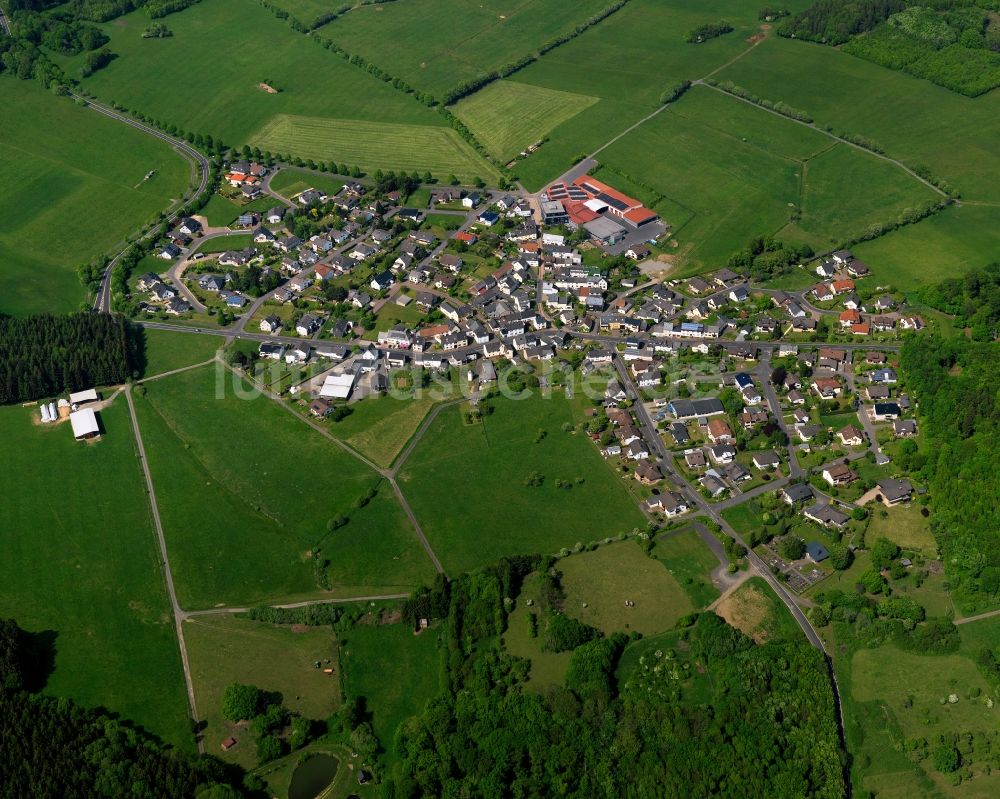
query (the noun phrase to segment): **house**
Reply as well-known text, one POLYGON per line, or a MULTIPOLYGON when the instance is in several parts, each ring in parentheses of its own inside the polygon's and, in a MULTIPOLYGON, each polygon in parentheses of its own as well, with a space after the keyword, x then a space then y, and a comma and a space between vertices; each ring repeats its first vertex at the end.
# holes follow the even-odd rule
POLYGON ((859 278, 867 276, 870 271, 865 263, 856 259, 852 259, 847 265, 847 271, 852 277, 859 278))
POLYGON ((637 462, 635 473, 635 479, 644 485, 653 485, 662 480, 663 476, 656 464, 652 460, 644 459, 637 462))
POLYGON ((854 260, 851 252, 847 250, 837 250, 832 253, 832 260, 839 266, 845 266, 854 260))
POLYGON ((811 290, 811 292, 817 301, 829 301, 835 299, 835 294, 831 286, 825 283, 817 283, 811 290))
POLYGON ((185 217, 181 219, 177 229, 183 234, 191 236, 198 236, 202 230, 202 225, 195 219, 191 217, 185 217))
POLYGON ((740 464, 735 461, 723 467, 722 471, 725 478, 733 484, 737 484, 745 481, 752 480, 752 476, 748 470, 740 464))
POLYGON ((713 418, 708 421, 707 432, 709 439, 714 443, 719 443, 733 440, 733 433, 728 423, 725 419, 717 418, 713 418))
POLYGON ((897 419, 900 415, 900 409, 898 404, 894 402, 876 402, 872 408, 871 416, 874 421, 889 421, 897 419))
POLYGON ((259 345, 259 355, 261 358, 279 361, 283 359, 285 351, 285 346, 279 343, 266 342, 259 345))
POLYGON ((285 364, 303 363, 307 362, 311 356, 312 352, 311 346, 307 345, 296 345, 287 349, 284 356, 285 364))
POLYGON ((870 335, 871 329, 871 323, 860 323, 851 326, 851 333, 854 335, 858 335, 865 336, 870 335))
POLYGON ((275 207, 268 210, 264 216, 264 220, 270 225, 278 225, 283 221, 285 209, 281 207, 275 207))
POLYGON ((178 298, 172 298, 167 301, 165 308, 166 312, 172 315, 178 316, 191 310, 190 304, 178 298))
POLYGON ((707 462, 704 451, 700 449, 694 449, 685 451, 684 458, 687 467, 691 469, 699 469, 707 467, 707 462))
POLYGON ((871 373, 870 378, 872 383, 888 385, 895 385, 898 381, 898 376, 894 369, 890 368, 884 368, 875 370, 871 373))
POLYGON ((803 515, 807 518, 824 527, 830 527, 841 528, 845 526, 850 519, 847 515, 828 504, 822 504, 818 503, 803 510, 803 515))
POLYGON ((746 301, 749 297, 749 293, 745 286, 737 286, 730 291, 728 297, 732 302, 739 303, 746 301))
POLYGON ((282 329, 282 321, 276 316, 270 315, 261 320, 259 328, 262 332, 269 333, 276 333, 282 329))
POLYGON ((857 475, 847 466, 839 464, 828 467, 822 471, 822 477, 829 485, 834 486, 845 485, 857 479, 857 475))
POLYGON ((839 295, 849 293, 855 291, 855 284, 853 280, 847 279, 842 280, 836 280, 831 283, 830 286, 835 295, 839 295))
POLYGON ((353 389, 357 373, 351 372, 346 374, 331 374, 326 376, 324 383, 319 392, 320 397, 324 399, 340 399, 344 400, 348 399, 353 389))
POLYGON ((817 265, 815 271, 818 276, 825 279, 831 278, 835 276, 837 270, 837 266, 832 261, 826 260, 817 265))
POLYGON ((909 501, 913 492, 913 488, 909 481, 905 479, 886 479, 876 483, 885 504, 890 505, 895 505, 902 502, 909 501))
POLYGON ((387 270, 375 275, 371 280, 370 283, 371 288, 376 291, 383 291, 389 288, 393 284, 394 279, 390 271, 387 270))
POLYGON ((838 431, 837 436, 845 446, 861 446, 864 442, 864 437, 862 432, 857 429, 854 425, 849 425, 838 431))
POLYGON ((670 423, 669 430, 670 434, 674 439, 677 445, 682 446, 690 441, 690 436, 685 425, 679 422, 670 423))
POLYGON ((662 513, 668 517, 673 517, 688 511, 689 507, 683 497, 678 492, 664 492, 646 501, 645 506, 648 512, 658 512, 662 513))
POLYGON ((852 326, 860 323, 862 319, 861 314, 856 309, 849 309, 839 313, 839 323, 841 327, 852 327, 852 326))
POLYGON ((650 248, 645 244, 637 244, 631 246, 626 250, 625 255, 632 260, 639 261, 649 258, 651 254, 650 248))
POLYGON ((890 390, 888 386, 882 385, 868 385, 865 390, 869 400, 874 401, 887 400, 890 396, 890 390))
POLYGON ((640 437, 627 445, 626 451, 629 458, 638 461, 649 458, 650 454, 648 448, 645 443, 640 437))
POLYGON ((200 277, 198 281, 199 285, 203 290, 214 293, 218 293, 224 289, 227 282, 225 276, 210 274, 205 274, 200 277))
POLYGON ((838 379, 830 377, 831 378, 815 378, 811 385, 812 390, 824 399, 828 399, 836 397, 841 394, 842 388, 840 381, 838 379))
POLYGON ((735 459, 737 452, 736 448, 729 444, 718 444, 709 448, 709 453, 712 461, 718 465, 722 465, 730 463, 735 459))
POLYGON ((490 210, 485 210, 477 216, 477 221, 487 227, 491 227, 500 220, 500 216, 496 211, 490 210))
POLYGON ((463 207, 471 209, 476 208, 482 201, 481 195, 477 192, 472 192, 461 198, 461 203, 463 207))
POLYGON ((437 259, 440 265, 451 272, 456 273, 462 268, 464 262, 462 258, 456 255, 449 253, 442 253, 437 259))
POLYGON ((923 329, 925 325, 923 320, 920 316, 912 315, 908 315, 900 317, 900 325, 903 330, 912 330, 917 331, 923 329))
POLYGON ((329 401, 321 397, 312 401, 309 406, 309 412, 314 416, 318 418, 325 418, 333 409, 333 407, 329 401))
POLYGON ((893 431, 895 436, 903 438, 915 436, 917 432, 916 423, 912 420, 900 420, 898 419, 893 422, 893 431))
POLYGON ((710 416, 725 413, 725 408, 717 398, 705 398, 701 399, 674 399, 667 406, 668 411, 679 421, 705 416, 710 416))
POLYGON ((777 453, 773 452, 755 452, 751 457, 751 461, 754 467, 761 471, 767 471, 776 469, 780 464, 780 459, 777 453))
POLYGON ((179 256, 181 252, 179 248, 172 243, 168 243, 159 251, 158 257, 164 260, 171 260, 179 256))
POLYGON ((306 313, 296 322, 296 331, 299 336, 309 336, 315 333, 321 327, 323 319, 315 315, 306 313))
POLYGON ((718 497, 726 491, 727 487, 716 474, 707 473, 697 481, 699 482, 712 498, 718 497))
POLYGON ((825 560, 829 557, 829 552, 819 541, 813 541, 806 544, 805 552, 808 559, 817 564, 825 560))
POLYGON ((786 503, 790 505, 806 501, 814 496, 814 492, 808 484, 801 483, 799 484, 793 484, 781 489, 779 493, 786 503))

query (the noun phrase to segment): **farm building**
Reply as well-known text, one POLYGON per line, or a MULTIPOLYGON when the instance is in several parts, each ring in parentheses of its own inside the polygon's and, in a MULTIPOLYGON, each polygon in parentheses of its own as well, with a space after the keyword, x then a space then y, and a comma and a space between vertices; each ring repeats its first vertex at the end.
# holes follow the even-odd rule
POLYGON ((75 407, 86 403, 98 401, 98 396, 96 391, 94 388, 76 392, 70 393, 69 398, 70 404, 75 407))
POLYGON ((96 438, 100 436, 100 429, 95 412, 89 407, 70 413, 70 419, 74 437, 77 440, 84 440, 96 438))
POLYGON ((352 374, 332 374, 327 376, 320 391, 320 397, 330 399, 347 399, 350 395, 353 389, 356 375, 352 374))

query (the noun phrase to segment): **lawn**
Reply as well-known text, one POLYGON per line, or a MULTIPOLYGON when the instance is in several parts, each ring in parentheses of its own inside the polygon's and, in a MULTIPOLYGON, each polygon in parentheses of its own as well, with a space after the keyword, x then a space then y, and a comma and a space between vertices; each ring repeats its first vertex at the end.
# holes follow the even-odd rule
POLYGON ((597 102, 600 98, 520 83, 512 80, 497 81, 455 105, 454 112, 469 128, 494 156, 503 160, 510 159, 529 146, 540 141, 556 127, 597 102))
POLYGON ((340 438, 381 466, 389 467, 413 435, 435 403, 434 399, 428 396, 402 399, 391 396, 364 399, 351 405, 352 414, 331 426, 331 433, 340 438))
POLYGON ((623 541, 599 547, 592 551, 572 555, 559 561, 557 568, 563 573, 562 582, 566 594, 565 611, 568 615, 596 627, 606 633, 636 631, 645 636, 670 630, 679 618, 694 610, 694 606, 679 582, 657 558, 646 555, 636 541, 623 541), (634 607, 625 606, 626 601, 634 602, 634 607))
POLYGON ((0 464, 0 483, 17 491, 0 506, 0 617, 13 618, 30 633, 50 633, 56 660, 45 692, 70 697, 88 706, 102 706, 138 723, 177 747, 193 750, 179 654, 144 487, 124 398, 99 414, 106 433, 99 442, 87 444, 74 441, 68 424, 34 426, 35 408, 0 407, 0 423, 5 455, 0 464))
POLYGON ((233 384, 231 374, 207 367, 148 383, 146 395, 136 401, 181 601, 185 607, 209 607, 221 603, 229 606, 285 599, 408 591, 433 579, 433 569, 398 503, 377 475, 274 402, 249 391, 248 385, 233 384), (309 554, 318 549, 329 564, 330 592, 320 589, 309 554), (349 524, 328 534, 327 521, 338 514, 351 518, 349 524), (378 495, 359 511, 354 504, 368 489, 378 487, 378 495))
POLYGON ((669 533, 657 539, 652 553, 678 581, 695 608, 703 608, 719 597, 719 591, 711 581, 711 572, 721 564, 694 529, 688 529, 675 533, 669 533))
POLYGON ((220 236, 216 238, 207 239, 197 246, 197 252, 208 254, 220 253, 232 250, 242 249, 253 245, 253 234, 249 233, 235 233, 220 236))
POLYGON ((330 196, 334 195, 342 189, 344 184, 343 180, 331 176, 293 168, 282 168, 273 175, 270 184, 270 188, 285 197, 290 198, 310 188, 323 192, 330 196))
POLYGON ((272 197, 266 195, 248 203, 241 204, 217 193, 213 193, 204 207, 198 213, 206 218, 209 227, 220 227, 229 226, 236 222, 241 213, 255 211, 263 213, 276 205, 281 205, 272 197))
POLYGON ((144 353, 146 362, 144 375, 148 377, 203 362, 213 358, 224 342, 223 337, 146 328, 143 332, 145 347, 144 353))
POLYGON ((338 674, 326 675, 323 668, 337 668, 337 642, 329 627, 301 630, 242 619, 229 615, 192 617, 184 623, 183 633, 187 647, 199 717, 207 723, 204 738, 207 750, 225 761, 252 768, 257 762, 251 731, 223 719, 221 713, 222 696, 227 686, 234 682, 254 685, 266 692, 280 696, 280 701, 287 709, 306 718, 323 721, 332 715, 340 703, 338 674), (231 736, 236 737, 239 744, 228 752, 221 752, 220 743, 231 736), (314 667, 316 660, 322 664, 320 670, 314 667))
POLYGON ((45 91, 36 83, 6 77, 0 78, 0 100, 5 108, 18 110, 0 117, 0 179, 4 187, 0 203, 0 312, 17 315, 46 312, 64 312, 79 308, 85 294, 75 267, 103 256, 182 195, 190 183, 190 164, 158 140, 45 91))
POLYGON ((341 645, 345 690, 348 698, 364 697, 367 710, 373 714, 373 727, 390 760, 394 757, 393 741, 396 729, 402 721, 421 712, 428 701, 437 694, 440 669, 438 647, 438 631, 432 627, 416 635, 408 624, 389 625, 357 625, 344 636, 341 645))
POLYGON ((863 135, 879 143, 887 153, 908 163, 925 165, 931 172, 955 185, 967 199, 1000 200, 1000 187, 994 177, 1000 170, 1000 153, 994 145, 1000 133, 1000 93, 992 92, 972 100, 923 80, 885 68, 825 46, 772 36, 717 76, 721 80, 730 80, 767 99, 785 102, 810 113, 819 125, 831 125, 836 131, 863 135))
POLYGON ((353 119, 280 114, 273 117, 248 137, 251 144, 276 153, 294 153, 302 157, 322 161, 333 161, 359 167, 364 171, 371 172, 377 170, 430 171, 440 179, 452 174, 468 182, 478 177, 492 181, 498 177, 497 170, 485 161, 452 129, 431 124, 407 124, 385 121, 364 121, 353 119))
POLYGON ((739 629, 759 643, 783 640, 788 641, 801 639, 802 631, 782 602, 762 578, 755 576, 749 578, 732 593, 718 604, 715 612, 735 627, 739 629))
POLYGON ((873 513, 866 532, 866 541, 871 542, 880 537, 888 538, 905 550, 919 552, 926 557, 932 558, 937 556, 937 544, 930 530, 929 519, 921 515, 921 506, 914 504, 885 509, 878 505, 872 506, 873 513), (883 509, 888 514, 882 519, 883 509))
POLYGON ((499 69, 537 51, 542 44, 558 35, 567 33, 608 5, 607 0, 580 0, 572 4, 556 0, 495 0, 488 4, 458 0, 399 0, 393 3, 359 7, 322 28, 319 33, 333 40, 349 52, 358 54, 415 87, 441 97, 449 90, 481 74, 499 69))
POLYGON ((891 285, 902 291, 912 291, 929 282, 936 282, 960 275, 966 271, 982 267, 996 260, 1000 251, 1000 208, 963 204, 950 207, 919 223, 902 228, 870 242, 865 242, 854 247, 853 252, 870 266, 873 278, 884 285, 891 285))
POLYGON ((568 400, 561 396, 534 396, 526 400, 493 399, 494 411, 480 424, 467 425, 458 406, 441 411, 408 460, 399 478, 401 487, 436 552, 450 574, 495 562, 501 555, 550 552, 610 536, 646 523, 627 491, 582 432, 568 433, 561 429, 564 423, 575 423, 568 400), (526 478, 536 473, 544 478, 541 486, 526 486, 526 478), (572 485, 569 489, 556 486, 558 479, 572 485))

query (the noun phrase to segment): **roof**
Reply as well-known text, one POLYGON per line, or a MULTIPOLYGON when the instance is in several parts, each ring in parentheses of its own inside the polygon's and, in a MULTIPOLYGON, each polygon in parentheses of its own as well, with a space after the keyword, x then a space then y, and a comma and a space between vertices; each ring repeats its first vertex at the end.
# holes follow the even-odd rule
POLYGON ((92 388, 86 390, 70 393, 69 400, 71 404, 86 403, 84 402, 96 401, 98 397, 96 390, 92 388))
POLYGON ((337 375, 333 374, 327 376, 320 391, 320 396, 324 398, 347 399, 353 388, 355 377, 353 373, 337 375))
POLYGON ((793 484, 784 488, 783 492, 787 498, 793 501, 802 501, 813 496, 812 488, 806 484, 793 484))
POLYGON ((877 485, 887 500, 891 502, 904 498, 912 494, 913 490, 911 483, 905 479, 900 479, 890 478, 878 482, 877 485))
POLYGON ((99 433, 100 431, 95 412, 92 408, 85 408, 69 414, 74 437, 79 438, 99 433))
POLYGON ((819 541, 814 541, 806 544, 805 550, 807 555, 815 562, 819 562, 829 557, 829 552, 819 541))

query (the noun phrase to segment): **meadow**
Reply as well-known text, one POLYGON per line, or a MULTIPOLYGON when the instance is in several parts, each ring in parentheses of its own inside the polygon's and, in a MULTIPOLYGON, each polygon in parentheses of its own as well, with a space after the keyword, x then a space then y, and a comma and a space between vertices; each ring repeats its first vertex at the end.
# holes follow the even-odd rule
POLYGON ((0 429, 5 443, 0 472, 0 483, 17 491, 17 500, 0 503, 0 618, 14 618, 26 630, 51 636, 55 662, 45 692, 71 698, 87 706, 103 706, 140 725, 177 747, 193 750, 179 654, 148 505, 123 396, 99 415, 107 433, 95 444, 75 442, 68 424, 33 426, 36 408, 0 407, 0 429))
POLYGON ((762 578, 754 576, 748 579, 731 594, 720 601, 715 610, 718 615, 759 643, 800 639, 803 633, 786 607, 762 578))
POLYGON ((416 635, 408 624, 378 625, 355 625, 342 638, 341 647, 345 692, 349 698, 364 697, 367 710, 372 714, 372 725, 390 760, 396 755, 392 745, 396 729, 402 721, 421 712, 428 701, 437 694, 440 668, 438 650, 438 633, 433 627, 416 635))
POLYGON ((329 628, 314 628, 293 631, 291 627, 274 625, 237 618, 228 614, 189 618, 184 624, 183 632, 187 648, 199 718, 207 723, 203 736, 207 750, 229 762, 234 762, 251 769, 257 762, 251 731, 221 718, 222 697, 227 686, 234 682, 254 685, 266 692, 280 696, 280 702, 289 710, 309 719, 326 720, 340 706, 340 692, 337 673, 337 641, 329 628), (220 743, 231 736, 237 737, 238 745, 228 752, 221 752, 220 743), (334 675, 324 674, 323 668, 334 668, 334 675), (322 664, 319 670, 313 666, 318 660, 322 664))
POLYGON ((391 492, 373 472, 272 401, 259 395, 245 400, 236 395, 229 372, 223 374, 222 398, 216 399, 217 370, 207 366, 146 384, 146 396, 137 398, 137 408, 162 515, 181 603, 187 608, 246 604, 268 600, 408 591, 433 579, 433 568, 391 492), (310 554, 319 550, 328 563, 331 591, 320 590, 310 554), (349 523, 330 533, 327 521, 339 515, 349 516, 349 523), (371 488, 377 495, 359 510, 354 503, 371 488))
POLYGON ((0 117, 0 181, 5 185, 0 204, 0 312, 18 315, 76 310, 84 299, 84 289, 76 275, 76 266, 97 259, 184 194, 190 180, 190 164, 160 141, 43 90, 38 84, 5 77, 0 78, 0 103, 17 111, 0 117), (149 171, 155 172, 149 180, 143 180, 149 171))
POLYGON ((556 127, 597 102, 600 98, 520 83, 512 80, 500 80, 489 85, 480 91, 458 102, 453 109, 456 116, 467 126, 495 157, 505 160, 513 157, 526 148, 540 141, 556 127))
POLYGON ((379 397, 364 399, 351 405, 351 414, 331 426, 331 433, 383 467, 389 467, 412 437, 435 403, 431 397, 425 396, 418 398, 398 399, 391 397, 379 397))
POLYGON ((310 188, 323 192, 330 196, 334 195, 341 190, 344 184, 344 179, 285 166, 278 171, 271 177, 270 188, 288 199, 310 188))
POLYGON ((657 558, 646 555, 638 541, 632 540, 601 546, 594 550, 560 559, 557 568, 563 573, 562 584, 566 594, 565 611, 567 615, 596 627, 606 633, 636 631, 645 636, 663 632, 672 628, 678 619, 695 609, 678 581, 657 558), (634 602, 634 606, 626 606, 626 601, 634 602))
POLYGON ((503 555, 550 552, 610 536, 645 524, 645 519, 619 479, 582 432, 564 432, 561 426, 580 422, 572 415, 570 403, 560 394, 547 399, 537 395, 521 401, 494 399, 494 411, 478 424, 466 424, 459 407, 446 408, 436 418, 405 464, 398 481, 435 551, 450 574, 492 563, 503 555), (528 486, 525 481, 535 473, 543 478, 542 485, 528 486))
POLYGON ((571 4, 555 0, 496 0, 488 4, 473 3, 466 0, 398 0, 392 3, 358 7, 320 29, 322 34, 332 39, 349 52, 358 54, 419 89, 441 97, 449 90, 481 74, 498 69, 536 52, 541 45, 558 35, 568 32, 609 5, 608 0, 580 0, 571 4), (386 48, 386 42, 392 42, 392 48, 386 48))
POLYGON ((280 153, 290 153, 320 161, 333 161, 359 167, 364 171, 386 170, 431 172, 441 179, 452 173, 468 182, 478 177, 495 181, 498 176, 497 170, 485 161, 452 128, 421 124, 404 124, 386 121, 367 121, 280 114, 270 119, 261 129, 248 135, 249 143, 262 149, 280 153))
POLYGON ((694 529, 688 529, 661 536, 657 539, 652 553, 676 579, 687 594, 694 608, 706 607, 719 596, 719 591, 711 581, 711 573, 721 564, 694 529))
POLYGON ((541 599, 540 582, 540 575, 534 573, 525 580, 513 610, 508 617, 506 629, 503 636, 504 647, 511 655, 526 658, 530 663, 526 685, 529 690, 543 692, 552 686, 560 686, 564 684, 566 668, 572 656, 572 651, 558 652, 546 651, 542 649, 543 639, 537 635, 537 619, 534 628, 536 634, 532 636, 531 615, 538 616, 538 607, 541 599))
POLYGON ((212 359, 225 340, 220 336, 203 335, 154 329, 143 329, 145 364, 144 376, 148 377, 203 362, 212 359))
POLYGON ((914 504, 887 509, 886 517, 882 518, 881 509, 876 505, 866 532, 866 541, 873 541, 879 537, 886 537, 905 550, 918 552, 929 558, 934 558, 937 554, 937 545, 930 528, 929 519, 921 516, 921 506, 914 504))
POLYGON ((233 225, 242 213, 252 211, 265 212, 276 204, 274 198, 266 195, 248 203, 241 204, 234 201, 217 193, 213 193, 204 207, 197 214, 205 217, 209 227, 221 227, 233 225))

